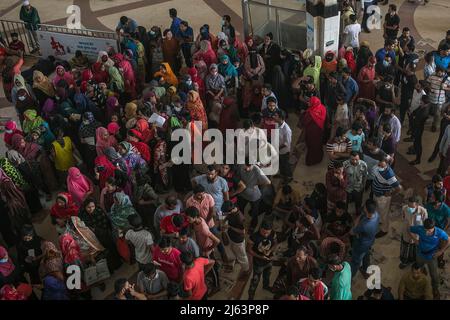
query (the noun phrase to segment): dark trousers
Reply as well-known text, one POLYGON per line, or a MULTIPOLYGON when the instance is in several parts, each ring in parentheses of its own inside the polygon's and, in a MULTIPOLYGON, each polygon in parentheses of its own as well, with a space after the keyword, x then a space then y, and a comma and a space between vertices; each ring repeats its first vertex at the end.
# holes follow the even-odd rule
POLYGON ((241 212, 245 213, 245 211, 244 210, 248 203, 250 203, 251 208, 250 209, 249 214, 251 217, 251 227, 254 228, 257 226, 260 209, 259 210, 261 199, 252 202, 244 199, 240 197, 238 197, 238 206, 241 211, 241 212))
POLYGON ((412 243, 405 241, 402 236, 401 240, 400 253, 400 260, 402 264, 406 265, 410 263, 412 263, 416 261, 416 245, 412 243))
MULTIPOLYGON (((408 94, 403 94, 401 95, 400 112, 400 122, 403 126, 403 123, 405 119, 406 113, 410 106, 410 102, 411 98, 408 94)), ((404 88, 405 90, 407 89, 405 88, 404 88)))
POLYGON ((190 68, 193 66, 192 57, 191 49, 191 45, 182 45, 182 51, 187 67, 190 68))
POLYGON ((354 202, 355 206, 355 213, 358 217, 360 215, 361 211, 363 196, 364 190, 360 191, 355 191, 355 190, 351 192, 347 192, 347 210, 348 208, 350 203, 353 202, 354 202))
POLYGON ((265 288, 270 287, 270 279, 272 267, 272 263, 268 263, 264 265, 258 265, 254 263, 253 264, 253 274, 249 288, 248 295, 249 295, 249 299, 253 299, 257 288, 259 284, 261 276, 262 274, 263 280, 263 287, 265 288))
POLYGON ((419 126, 419 128, 415 128, 414 135, 414 141, 413 145, 415 152, 416 156, 416 160, 421 161, 422 151, 422 136, 424 131, 424 127, 423 126, 419 126))
POLYGON ((447 152, 447 155, 443 157, 443 156, 440 157, 440 161, 439 166, 437 172, 437 174, 442 175, 440 176, 445 177, 449 164, 450 149, 449 147, 449 152, 447 152))
POLYGON ((280 175, 284 178, 291 178, 292 176, 292 171, 290 163, 289 164, 290 153, 286 153, 288 154, 280 154, 279 159, 279 164, 280 168, 279 169, 280 175))
MULTIPOLYGON (((221 234, 222 233, 218 230, 217 226, 213 226, 215 227, 210 228, 210 230, 216 237, 220 238, 221 234)), ((224 247, 222 242, 220 242, 218 246, 218 249, 221 254, 223 254, 225 251, 224 247)))
POLYGON ((371 247, 362 246, 358 245, 354 245, 352 248, 352 254, 351 265, 352 277, 354 277, 357 273, 359 268, 362 267, 363 270, 366 271, 370 264, 370 255, 371 247))

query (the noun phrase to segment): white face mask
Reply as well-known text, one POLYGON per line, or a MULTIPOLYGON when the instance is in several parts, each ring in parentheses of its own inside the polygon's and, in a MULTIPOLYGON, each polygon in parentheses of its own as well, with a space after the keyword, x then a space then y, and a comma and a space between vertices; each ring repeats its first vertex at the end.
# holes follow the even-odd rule
POLYGON ((27 98, 24 96, 20 96, 17 98, 21 101, 23 101, 27 98))
POLYGON ((189 86, 193 85, 192 84, 192 82, 193 81, 190 80, 186 81, 186 84, 189 86))
POLYGON ((0 259, 0 263, 4 263, 8 262, 8 258, 3 258, 5 259, 0 259))
POLYGON ((5 130, 6 133, 11 134, 13 133, 13 130, 5 130))
POLYGON ((89 125, 90 121, 89 120, 85 120, 84 119, 83 124, 88 125, 89 125))
POLYGON ((182 107, 174 107, 174 108, 176 112, 180 112, 182 109, 182 107))

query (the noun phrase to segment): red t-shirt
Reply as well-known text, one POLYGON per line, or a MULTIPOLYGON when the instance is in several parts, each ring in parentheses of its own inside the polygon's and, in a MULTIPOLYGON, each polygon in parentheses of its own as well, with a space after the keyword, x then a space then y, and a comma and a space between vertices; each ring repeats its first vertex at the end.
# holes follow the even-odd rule
POLYGON ((443 185, 447 192, 446 193, 446 198, 445 202, 449 207, 450 205, 450 176, 446 176, 443 181, 443 185))
POLYGON ((180 227, 176 227, 172 222, 172 218, 176 215, 180 215, 178 214, 174 214, 163 218, 160 223, 160 229, 163 230, 165 234, 171 234, 179 232, 184 228, 189 226, 189 222, 186 216, 183 213, 182 215, 184 219, 183 225, 180 227))
POLYGON ((185 291, 192 291, 192 295, 187 300, 201 300, 207 292, 207 287, 205 281, 205 267, 209 262, 209 260, 204 258, 198 257, 194 262, 194 266, 191 268, 186 270, 184 276, 184 283, 183 283, 185 291))
POLYGON ((167 255, 163 254, 158 246, 154 248, 153 256, 153 260, 161 265, 160 269, 165 272, 170 281, 177 281, 180 279, 180 275, 182 268, 182 263, 180 259, 181 252, 177 248, 172 248, 171 252, 167 255))

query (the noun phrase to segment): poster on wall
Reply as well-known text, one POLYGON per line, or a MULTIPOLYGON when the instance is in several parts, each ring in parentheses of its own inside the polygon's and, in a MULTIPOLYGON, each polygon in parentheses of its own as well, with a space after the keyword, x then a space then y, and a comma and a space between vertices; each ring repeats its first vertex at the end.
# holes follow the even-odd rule
POLYGON ((117 51, 117 41, 113 39, 87 37, 76 35, 45 31, 37 31, 40 50, 43 56, 47 57, 51 55, 57 58, 67 60, 71 59, 74 56, 76 51, 79 50, 88 57, 89 60, 96 60, 99 51, 104 51, 111 46, 117 51))

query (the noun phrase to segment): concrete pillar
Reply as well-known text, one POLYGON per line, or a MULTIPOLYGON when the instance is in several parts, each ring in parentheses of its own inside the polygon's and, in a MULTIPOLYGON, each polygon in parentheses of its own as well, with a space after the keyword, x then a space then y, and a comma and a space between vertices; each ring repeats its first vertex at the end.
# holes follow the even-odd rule
POLYGON ((306 5, 306 26, 307 48, 311 49, 317 53, 320 49, 320 37, 321 33, 320 30, 321 22, 320 24, 321 16, 321 8, 322 8, 320 0, 307 0, 306 5))

